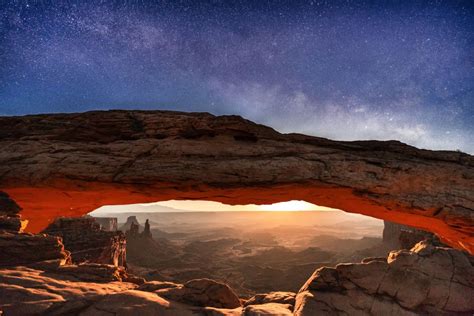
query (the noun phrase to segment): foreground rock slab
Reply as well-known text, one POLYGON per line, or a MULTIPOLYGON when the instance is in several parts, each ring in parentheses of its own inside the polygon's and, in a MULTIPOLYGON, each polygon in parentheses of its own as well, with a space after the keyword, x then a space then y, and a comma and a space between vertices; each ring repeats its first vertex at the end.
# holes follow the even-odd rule
POLYGON ((430 314, 440 315, 449 314, 462 314, 471 315, 474 311, 474 268, 472 262, 472 257, 462 252, 451 248, 436 247, 424 241, 417 244, 410 250, 401 250, 391 252, 387 259, 380 259, 370 260, 357 264, 340 264, 333 268, 324 267, 317 270, 301 289, 296 298, 294 314, 298 316, 343 314, 356 315, 407 315, 430 314))
POLYGON ((275 292, 257 294, 245 302, 243 306, 271 303, 286 304, 294 306, 296 293, 288 292, 277 291, 275 292))
POLYGON ((249 305, 244 308, 242 314, 244 316, 290 316, 294 314, 291 311, 291 305, 287 304, 269 303, 257 305, 249 305))
POLYGON ((182 285, 156 290, 155 293, 161 296, 172 300, 190 304, 195 306, 210 307, 233 309, 241 306, 241 302, 235 292, 226 284, 208 279, 194 279, 196 280, 191 280, 182 285))
POLYGON ((106 294, 110 294, 124 291, 136 288, 137 285, 125 282, 100 282, 82 281, 73 275, 59 272, 53 273, 41 270, 24 267, 14 267, 16 268, 0 269, 0 308, 5 314, 14 316, 19 315, 57 315, 74 314, 74 312, 88 306, 93 302, 106 294))
POLYGON ((123 316, 132 316, 136 315, 147 316, 154 316, 158 315, 163 316, 196 316, 197 313, 193 312, 191 307, 178 303, 169 301, 155 294, 141 291, 130 290, 120 293, 108 295, 95 303, 79 314, 79 316, 108 316, 112 315, 123 316))

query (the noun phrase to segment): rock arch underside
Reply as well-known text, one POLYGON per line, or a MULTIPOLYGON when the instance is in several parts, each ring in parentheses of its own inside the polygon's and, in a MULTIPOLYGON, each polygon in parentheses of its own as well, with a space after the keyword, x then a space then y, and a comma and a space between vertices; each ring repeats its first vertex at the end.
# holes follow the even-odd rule
POLYGON ((206 113, 187 113, 163 111, 99 111, 75 114, 55 114, 0 118, 0 191, 4 191, 22 207, 21 216, 29 221, 27 231, 39 232, 58 216, 81 216, 103 205, 142 203, 173 199, 195 199, 217 201, 229 204, 266 204, 290 200, 301 200, 412 226, 433 232, 449 245, 474 253, 474 157, 460 152, 421 150, 396 141, 337 141, 297 134, 282 134, 268 127, 254 123, 237 116, 216 116, 206 113))

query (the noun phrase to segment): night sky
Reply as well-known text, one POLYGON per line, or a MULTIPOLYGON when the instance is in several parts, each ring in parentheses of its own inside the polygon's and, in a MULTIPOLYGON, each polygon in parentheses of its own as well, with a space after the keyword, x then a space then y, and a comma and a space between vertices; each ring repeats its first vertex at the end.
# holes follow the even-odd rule
POLYGON ((215 114, 237 114, 284 132, 299 132, 336 139, 396 139, 420 147, 434 149, 457 149, 474 154, 474 1, 205 1, 96 1, 0 1, 0 115, 20 115, 34 113, 77 112, 96 109, 166 109, 188 111, 206 111, 215 114))

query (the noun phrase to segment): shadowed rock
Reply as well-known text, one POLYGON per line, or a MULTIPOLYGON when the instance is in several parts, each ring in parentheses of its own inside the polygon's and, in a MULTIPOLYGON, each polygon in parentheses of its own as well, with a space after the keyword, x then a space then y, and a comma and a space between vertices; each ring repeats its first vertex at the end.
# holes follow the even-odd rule
POLYGON ((384 315, 453 314, 459 313, 470 314, 474 311, 474 268, 469 256, 462 252, 451 248, 436 247, 423 240, 410 250, 392 251, 385 261, 378 259, 357 264, 340 264, 333 268, 324 267, 317 270, 301 289, 296 297, 295 316, 327 314, 333 314, 337 311, 345 314, 370 315, 384 315))
POLYGON ((28 221, 21 219, 21 215, 18 213, 22 210, 17 203, 9 197, 9 195, 4 192, 0 191, 0 231, 6 231, 15 233, 22 232, 27 225, 28 221))
POLYGON ((70 262, 70 252, 65 250, 62 241, 60 237, 51 236, 40 234, 35 235, 26 233, 22 234, 18 234, 6 232, 0 232, 0 266, 13 266, 37 264, 45 261, 50 262, 56 262, 57 266, 70 262))
POLYGON ((95 221, 101 225, 101 229, 107 231, 117 231, 118 229, 118 222, 116 217, 94 217, 95 221))
POLYGON ((79 263, 86 262, 108 264, 119 266, 126 266, 126 244, 125 235, 120 231, 113 232, 101 230, 100 226, 93 217, 84 217, 80 218, 58 218, 42 232, 54 236, 58 236, 62 238, 64 245, 71 253, 73 263, 79 263))

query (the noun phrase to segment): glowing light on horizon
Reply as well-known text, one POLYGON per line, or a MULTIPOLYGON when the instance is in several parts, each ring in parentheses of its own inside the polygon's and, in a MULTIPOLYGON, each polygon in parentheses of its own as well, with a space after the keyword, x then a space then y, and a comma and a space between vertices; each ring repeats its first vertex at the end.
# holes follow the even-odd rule
POLYGON ((170 200, 152 203, 123 205, 104 206, 92 212, 92 214, 109 213, 134 212, 204 212, 208 211, 213 212, 244 211, 281 211, 339 211, 339 210, 327 207, 317 205, 307 202, 299 200, 293 200, 279 203, 258 205, 254 204, 238 205, 231 205, 213 201, 199 200, 170 200))
POLYGON ((314 204, 299 200, 292 200, 290 201, 264 205, 259 205, 256 207, 260 210, 269 211, 312 211, 331 210, 335 210, 333 209, 319 206, 314 204))

